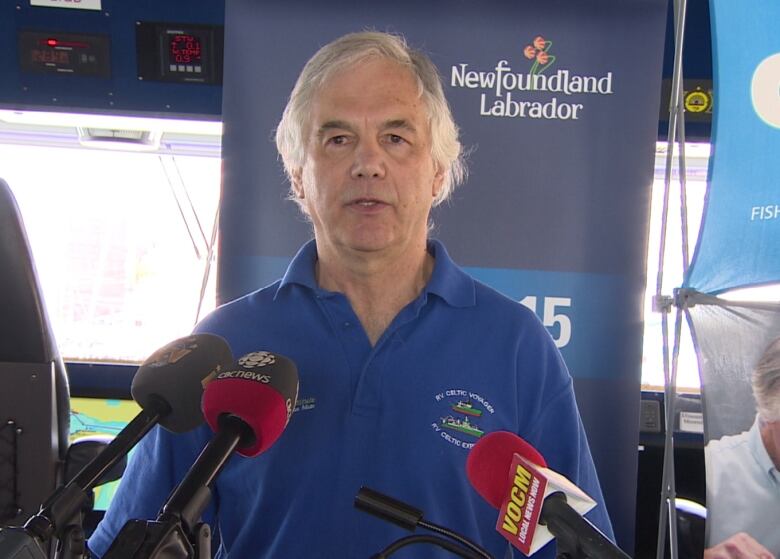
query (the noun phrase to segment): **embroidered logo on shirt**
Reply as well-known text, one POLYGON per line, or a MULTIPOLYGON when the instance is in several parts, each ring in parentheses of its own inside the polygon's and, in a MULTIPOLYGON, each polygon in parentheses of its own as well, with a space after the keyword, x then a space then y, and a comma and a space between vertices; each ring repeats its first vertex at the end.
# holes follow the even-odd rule
POLYGON ((461 389, 449 389, 435 395, 439 417, 431 426, 434 432, 447 442, 461 448, 470 449, 481 436, 485 434, 485 430, 482 428, 484 419, 495 412, 493 407, 484 397, 477 393, 461 389))
POLYGON ((316 403, 316 399, 313 397, 306 398, 298 398, 295 406, 292 412, 297 412, 310 410, 315 408, 316 403))

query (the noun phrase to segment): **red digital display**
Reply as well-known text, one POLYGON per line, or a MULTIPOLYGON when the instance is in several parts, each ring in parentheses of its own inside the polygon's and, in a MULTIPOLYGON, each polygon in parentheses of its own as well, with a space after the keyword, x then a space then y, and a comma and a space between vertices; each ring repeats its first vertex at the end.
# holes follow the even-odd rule
POLYGON ((180 64, 201 64, 201 42, 199 38, 193 35, 185 34, 178 34, 171 37, 169 44, 170 62, 180 64))
POLYGON ((33 64, 38 63, 48 64, 57 65, 55 64, 68 65, 71 63, 70 57, 68 51, 49 49, 44 50, 40 49, 35 49, 30 51, 30 60, 33 64))
POLYGON ((74 41, 62 40, 55 38, 48 38, 40 41, 40 46, 46 46, 54 48, 77 49, 89 49, 91 44, 84 42, 78 41, 74 41))
POLYGON ((26 73, 52 73, 76 76, 89 76, 107 78, 111 76, 109 57, 110 40, 108 35, 94 34, 76 34, 50 30, 48 31, 21 31, 18 36, 19 61, 21 70, 26 73))
POLYGON ((138 62, 137 76, 142 80, 170 82, 176 83, 221 84, 224 35, 222 26, 152 22, 136 21, 136 50, 138 62))

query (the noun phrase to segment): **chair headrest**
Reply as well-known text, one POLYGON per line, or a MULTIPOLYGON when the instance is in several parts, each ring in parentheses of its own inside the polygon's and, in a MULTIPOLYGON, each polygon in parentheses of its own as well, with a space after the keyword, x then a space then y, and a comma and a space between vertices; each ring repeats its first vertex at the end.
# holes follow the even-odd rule
POLYGON ((47 316, 33 260, 22 217, 10 188, 4 180, 0 179, 0 314, 3 318, 0 322, 0 361, 13 362, 36 362, 45 363, 54 360, 58 354, 47 316))

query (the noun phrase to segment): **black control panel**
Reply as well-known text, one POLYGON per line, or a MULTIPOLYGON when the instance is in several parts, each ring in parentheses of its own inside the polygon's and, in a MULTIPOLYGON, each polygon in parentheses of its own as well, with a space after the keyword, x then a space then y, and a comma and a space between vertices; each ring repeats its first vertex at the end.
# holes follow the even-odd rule
POLYGON ((182 24, 138 21, 136 25, 136 37, 138 68, 138 79, 145 80, 185 83, 221 84, 224 34, 222 26, 182 24))
POLYGON ((22 72, 33 73, 54 73, 109 78, 111 74, 110 57, 110 40, 107 34, 77 34, 54 31, 19 31, 18 36, 19 61, 22 72))

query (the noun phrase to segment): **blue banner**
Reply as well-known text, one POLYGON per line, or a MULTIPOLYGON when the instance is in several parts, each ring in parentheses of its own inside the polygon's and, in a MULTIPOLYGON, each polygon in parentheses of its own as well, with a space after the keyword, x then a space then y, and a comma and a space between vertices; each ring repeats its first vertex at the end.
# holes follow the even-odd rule
POLYGON ((667 6, 665 0, 555 0, 534 3, 493 0, 476 3, 447 0, 375 2, 348 0, 283 2, 227 1, 224 99, 224 175, 220 238, 219 297, 225 302, 278 279, 292 255, 313 233, 295 205, 285 199, 288 186, 271 137, 302 65, 321 46, 343 34, 368 28, 402 33, 412 45, 428 53, 439 68, 465 146, 469 151, 469 182, 454 192, 452 201, 433 210, 433 236, 443 241, 454 260, 476 277, 535 310, 557 342, 572 373, 579 403, 619 545, 633 550, 642 341, 642 317, 649 207, 660 98, 661 67, 667 6))
POLYGON ((731 0, 710 0, 714 61, 714 120, 707 200, 696 252, 684 285, 704 293, 716 294, 730 289, 780 281, 780 138, 780 36, 777 32, 777 23, 780 19, 780 4, 773 0, 757 0, 738 2, 731 0))

